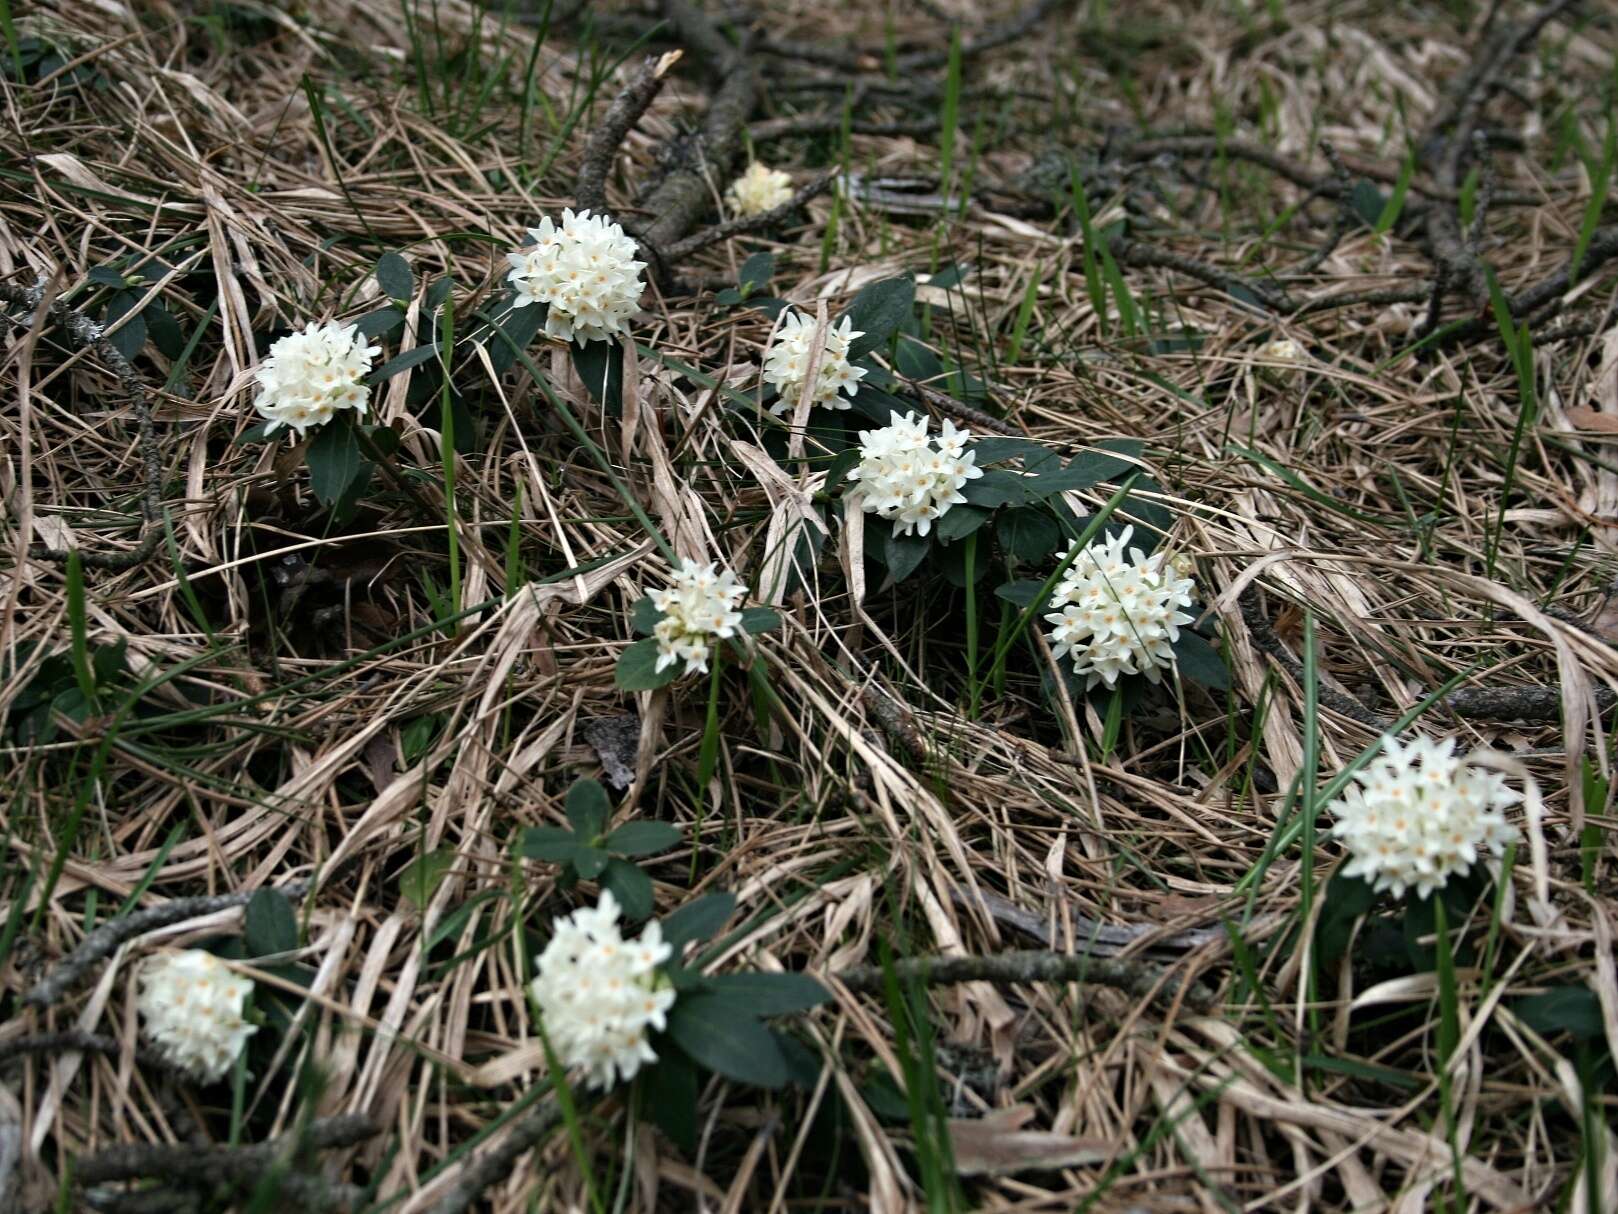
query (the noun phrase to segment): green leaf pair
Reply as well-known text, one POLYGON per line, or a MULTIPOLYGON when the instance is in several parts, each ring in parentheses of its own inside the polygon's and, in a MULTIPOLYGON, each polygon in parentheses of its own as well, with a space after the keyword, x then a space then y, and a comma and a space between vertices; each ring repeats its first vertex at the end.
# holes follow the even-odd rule
POLYGON ((681 831, 670 823, 647 820, 630 821, 606 833, 613 806, 605 790, 596 780, 580 779, 569 788, 564 809, 570 828, 543 826, 524 829, 518 851, 525 858, 562 865, 562 885, 567 888, 579 879, 597 880, 613 894, 629 919, 649 918, 655 906, 651 881, 641 869, 624 858, 649 855, 667 850, 681 842, 681 831))

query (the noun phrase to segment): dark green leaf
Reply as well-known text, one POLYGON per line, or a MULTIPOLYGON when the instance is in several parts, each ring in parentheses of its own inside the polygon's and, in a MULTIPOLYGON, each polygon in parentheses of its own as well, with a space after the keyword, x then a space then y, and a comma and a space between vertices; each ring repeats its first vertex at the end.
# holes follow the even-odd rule
POLYGON ((402 326, 405 320, 405 314, 398 308, 391 305, 387 305, 366 314, 355 322, 358 332, 370 340, 390 333, 402 326))
POLYGON ((644 595, 632 606, 632 627, 638 635, 651 636, 663 613, 656 608, 650 595, 644 595))
POLYGON ((614 413, 622 409, 623 351, 616 339, 569 345, 574 367, 592 399, 614 413))
POLYGON ((1172 646, 1181 676, 1214 690, 1228 690, 1230 686, 1229 671, 1219 653, 1207 639, 1190 629, 1182 629, 1178 641, 1172 646))
POLYGON ((631 920, 641 920, 650 917, 655 907, 653 887, 650 879, 641 869, 625 860, 611 859, 606 866, 601 883, 612 892, 627 918, 631 920))
POLYGON ((1025 610, 1040 599, 1044 584, 1041 580, 1021 579, 1004 584, 997 588, 995 592, 996 596, 1025 610))
POLYGON ((1329 966, 1335 964, 1348 946, 1354 922, 1374 905, 1376 894, 1371 884, 1358 877, 1347 877, 1340 868, 1328 882, 1321 904, 1321 913, 1316 931, 1316 944, 1321 964, 1329 966))
POLYGON ((606 870, 610 861, 608 853, 596 847, 580 846, 572 860, 572 865, 582 879, 594 880, 606 870))
POLYGON ((705 896, 678 908, 662 919, 662 932, 664 939, 674 948, 676 958, 682 946, 691 942, 709 939, 722 928, 734 912, 736 904, 735 896, 729 893, 719 893, 705 896))
POLYGON ((678 676, 680 666, 676 662, 659 671, 655 668, 660 654, 658 643, 654 637, 647 637, 628 646, 617 662, 615 670, 615 679, 618 689, 626 691, 650 690, 666 686, 678 676))
POLYGON ((455 852, 451 849, 439 848, 416 857, 405 867, 399 878, 400 896, 418 910, 425 908, 443 879, 453 868, 456 859, 455 852))
POLYGON ((578 839, 570 830, 552 826, 540 826, 525 829, 522 833, 519 848, 521 855, 527 858, 552 863, 572 863, 581 845, 578 839))
POLYGON ((990 470, 981 477, 967 482, 961 491, 970 504, 990 510, 1005 505, 1021 505, 1035 499, 1030 492, 1030 487, 1041 483, 1041 478, 1030 478, 1009 470, 990 470))
POLYGON ((425 296, 425 302, 429 311, 435 311, 442 305, 452 289, 452 281, 447 277, 441 277, 432 283, 425 296))
POLYGON ((233 442, 237 445, 249 445, 261 443, 269 440, 275 436, 267 434, 270 422, 264 421, 247 428, 234 438, 233 442))
POLYGON ((749 607, 743 609, 741 625, 743 631, 748 634, 756 634, 777 629, 782 625, 781 617, 774 609, 766 607, 749 607))
POLYGON ((619 855, 632 856, 650 855, 676 846, 682 839, 681 830, 669 823, 658 821, 631 821, 617 828, 608 835, 603 844, 606 849, 619 855))
POLYGON ((850 343, 847 358, 856 359, 884 345, 913 313, 915 285, 911 278, 902 277, 873 283, 858 292, 843 315, 851 320, 852 328, 863 335, 850 343))
POLYGON ((933 351, 914 338, 902 336, 896 345, 896 368, 900 375, 910 379, 921 381, 930 380, 943 373, 943 364, 933 351))
POLYGON ((960 263, 952 263, 929 277, 926 285, 943 289, 949 289, 959 284, 970 271, 970 267, 960 263))
POLYGON ((828 467, 825 485, 826 492, 835 492, 845 480, 849 472, 853 471, 861 463, 862 457, 858 447, 851 447, 842 451, 833 459, 828 467))
POLYGON ((367 382, 372 385, 380 384, 394 376, 434 358, 437 354, 437 348, 429 343, 405 351, 384 363, 369 375, 367 382))
POLYGON ((860 384, 855 396, 849 399, 853 411, 880 426, 889 426, 893 413, 904 414, 910 409, 906 402, 870 382, 869 375, 860 384))
POLYGON ((729 287, 722 289, 715 294, 715 302, 723 305, 732 306, 742 303, 744 298, 742 294, 737 288, 729 287))
POLYGON ((990 519, 991 511, 970 505, 956 504, 949 508, 934 524, 934 531, 940 543, 948 544, 971 535, 990 519))
POLYGON ((168 359, 177 359, 183 353, 186 345, 184 334, 177 323, 161 302, 155 300, 143 310, 142 315, 147 323, 148 334, 161 353, 168 359))
POLYGON ((107 339, 128 359, 133 359, 145 343, 147 328, 144 316, 138 313, 129 315, 142 296, 132 291, 121 291, 113 296, 108 306, 105 319, 105 327, 110 328, 118 321, 128 317, 124 324, 107 339))
POLYGON ((1512 1012, 1532 1029, 1541 1034, 1565 1032, 1580 1040, 1598 1040, 1606 1034, 1599 998, 1585 986, 1556 986, 1542 993, 1517 999, 1512 1005, 1512 1012))
POLYGON ((88 271, 87 276, 89 281, 96 284, 121 288, 126 285, 125 276, 120 270, 112 266, 95 266, 88 271))
POLYGON ((565 814, 577 837, 582 841, 591 841, 601 834, 612 811, 611 801, 602 785, 593 779, 579 779, 571 785, 566 795, 565 814))
MULTIPOLYGON (((933 567, 944 576, 951 585, 961 588, 967 587, 967 573, 965 563, 965 544, 938 544, 931 549, 933 567)), ((992 562, 979 553, 975 558, 972 571, 972 584, 980 582, 988 575, 992 562)))
POLYGON ((734 1006, 755 1016, 766 1017, 803 1011, 829 1001, 832 995, 817 981, 806 975, 795 973, 748 972, 711 976, 705 981, 709 992, 731 1002, 734 1006))
POLYGON ((931 546, 928 538, 917 535, 913 532, 903 535, 891 531, 886 540, 884 560, 895 583, 901 582, 913 572, 925 558, 931 546))
POLYGON ((788 1079, 787 1065, 773 1037, 757 1017, 736 1011, 729 1001, 713 995, 695 994, 680 998, 669 1011, 667 1034, 685 1054, 700 1065, 726 1078, 764 1088, 780 1088, 788 1079))
POLYGON ((1062 545, 1062 531, 1055 519, 1044 509, 1025 507, 1007 511, 996 523, 996 534, 1002 546, 1020 560, 1029 563, 1039 563, 1056 552, 1062 545))
POLYGON ((1354 213, 1368 225, 1374 228, 1378 224, 1387 202, 1387 197, 1376 186, 1362 177, 1354 182, 1350 196, 1350 206, 1354 213))
POLYGON ((291 952, 298 949, 299 937, 296 915, 288 898, 277 889, 259 889, 247 904, 245 915, 244 943, 250 957, 260 957, 291 952))
POLYGON ((695 1157, 698 1145, 698 1082, 695 1068, 687 1057, 677 1050, 668 1051, 658 1050, 658 1062, 643 1073, 644 1105, 655 1123, 678 1149, 688 1157, 695 1157))
POLYGON ((775 269, 775 256, 766 250, 751 254, 744 262, 739 273, 738 285, 749 292, 766 286, 773 276, 775 269))
POLYGON ((382 254, 376 265, 375 274, 378 284, 389 297, 400 302, 408 302, 414 293, 415 280, 412 269, 408 261, 397 252, 390 251, 382 254))
POLYGON ((1049 448, 1033 440, 1000 436, 990 436, 973 441, 968 449, 976 456, 975 462, 979 467, 1004 460, 1027 456, 1042 457, 1050 453, 1049 448))
POLYGON ((509 306, 498 324, 490 327, 497 328, 510 339, 510 343, 491 333, 486 343, 491 364, 497 372, 503 373, 516 363, 518 351, 525 349, 544 326, 548 312, 548 304, 530 304, 519 308, 510 306, 509 296, 504 302, 509 306))
POLYGON ((311 488, 322 505, 330 506, 341 498, 361 471, 362 459, 357 437, 348 418, 342 417, 323 426, 305 450, 305 460, 310 473, 311 488))

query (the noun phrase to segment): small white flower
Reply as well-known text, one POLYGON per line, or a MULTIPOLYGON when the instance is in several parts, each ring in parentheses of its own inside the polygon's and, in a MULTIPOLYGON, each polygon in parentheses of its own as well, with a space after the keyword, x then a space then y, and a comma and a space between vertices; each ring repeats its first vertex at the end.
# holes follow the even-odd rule
POLYGON ((864 510, 893 521, 895 534, 929 535, 933 522, 944 515, 952 506, 967 501, 960 490, 968 481, 984 475, 975 464, 975 455, 966 449, 971 432, 957 429, 946 418, 941 435, 930 441, 925 418, 910 412, 902 416, 893 411, 888 427, 860 432, 861 463, 849 473, 849 480, 857 483, 848 490, 864 510))
POLYGON ((277 340, 254 374, 260 390, 254 403, 256 411, 269 422, 264 431, 269 434, 286 425, 302 437, 309 428, 326 424, 339 410, 352 409, 363 416, 368 409, 370 390, 363 382, 381 348, 368 345, 354 324, 308 322, 305 329, 277 340))
POLYGON ((714 564, 700 565, 687 558, 672 575, 670 588, 648 591, 653 604, 663 615, 653 629, 660 648, 655 670, 660 672, 676 662, 684 661, 684 674, 705 672, 714 642, 735 636, 743 618, 737 606, 746 594, 746 587, 729 571, 717 574, 714 564))
POLYGON ((553 937, 539 958, 532 991, 543 1018, 546 1035, 563 1066, 585 1068, 590 1085, 607 1089, 619 1078, 632 1079, 643 1064, 657 1061, 648 1039, 649 1031, 661 1031, 677 994, 657 970, 672 954, 672 947, 662 940, 660 924, 650 921, 636 940, 625 941, 618 923, 620 909, 611 891, 603 891, 597 909, 584 908, 555 923, 553 937))
POLYGON ((608 339, 625 328, 625 322, 638 311, 642 287, 640 272, 647 264, 634 258, 638 248, 618 224, 586 210, 577 213, 565 208, 560 229, 546 216, 528 233, 534 244, 507 254, 511 268, 507 278, 516 291, 513 307, 542 303, 549 305, 545 328, 550 337, 579 344, 608 339))
POLYGON ((165 1060, 203 1082, 217 1081, 229 1072, 247 1038, 258 1029, 243 1018, 244 1005, 254 983, 232 972, 220 959, 201 949, 154 955, 140 969, 137 1008, 145 1022, 144 1033, 165 1060))
POLYGON ((1302 347, 1295 341, 1285 338, 1280 338, 1267 343, 1258 350, 1262 357, 1269 360, 1287 363, 1300 363, 1306 360, 1306 355, 1302 347))
POLYGON ((852 405, 839 394, 855 395, 866 370, 851 366, 847 357, 850 343, 864 333, 852 330, 850 318, 844 317, 840 325, 827 327, 813 386, 808 388, 805 383, 812 358, 816 321, 796 312, 787 312, 782 319, 765 361, 763 379, 778 389, 779 399, 771 408, 771 413, 782 414, 793 408, 805 391, 809 392, 812 404, 835 410, 848 410, 852 405))
POLYGON ((733 214, 744 217, 760 214, 784 205, 793 197, 791 179, 787 173, 772 168, 753 160, 742 174, 734 180, 727 193, 727 201, 733 214))
POLYGON ((1375 889, 1401 896, 1411 888, 1423 899, 1455 875, 1466 873, 1485 850, 1497 856, 1518 833, 1506 820, 1503 811, 1523 798, 1508 787, 1501 775, 1456 755, 1453 737, 1439 742, 1419 736, 1406 745, 1391 737, 1384 739, 1382 752, 1356 775, 1341 797, 1330 808, 1337 821, 1331 833, 1348 847, 1351 858, 1343 873, 1370 881, 1375 889))
POLYGON ((1056 660, 1072 655, 1075 673, 1088 675, 1087 687, 1100 683, 1112 688, 1121 675, 1143 674, 1152 682, 1160 682, 1161 670, 1174 664, 1173 643, 1178 640, 1180 628, 1193 618, 1179 609, 1191 605, 1194 584, 1161 552, 1146 556, 1138 547, 1125 551, 1134 528, 1128 527, 1110 539, 1098 539, 1082 550, 1056 588, 1045 620, 1053 626, 1049 634, 1056 660))

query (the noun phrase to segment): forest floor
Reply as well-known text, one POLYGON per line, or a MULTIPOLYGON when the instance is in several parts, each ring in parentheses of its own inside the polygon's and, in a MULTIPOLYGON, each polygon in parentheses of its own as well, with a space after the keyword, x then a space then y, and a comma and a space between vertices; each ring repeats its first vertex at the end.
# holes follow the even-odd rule
POLYGON ((924 4, 533 4, 483 10, 459 0, 0 2, 0 472, 5 570, 0 576, 0 1210, 777 1211, 1618 1211, 1618 983, 1610 714, 1618 684, 1618 214, 1618 12, 1601 3, 932 0, 924 4), (1515 791, 1514 845, 1428 898, 1348 879, 1331 807, 1390 732, 1489 751, 1515 791), (655 1068, 603 1092, 548 1057, 530 984, 554 924, 601 893, 693 942, 655 1068), (1126 522, 1196 582, 1195 616, 1164 679, 1090 688, 1052 650, 1038 607, 1071 540, 1126 522), (641 238, 646 290, 624 340, 568 350, 506 307, 507 254, 543 216, 603 208, 641 238), (893 408, 966 427, 997 470, 922 543, 843 503, 848 454, 893 408), (138 967, 173 947, 208 947, 254 981, 255 1035, 222 1082, 192 1083, 139 1046, 138 967), (252 372, 289 330, 357 320, 381 349, 366 424, 264 438, 252 372), (647 603, 677 557, 719 562, 748 585, 749 629, 693 678, 635 668, 647 603), (759 373, 784 301, 814 322, 852 314, 872 370, 851 412, 770 413, 759 373), (799 198, 765 225, 719 227, 728 180, 752 157, 790 174, 799 198))

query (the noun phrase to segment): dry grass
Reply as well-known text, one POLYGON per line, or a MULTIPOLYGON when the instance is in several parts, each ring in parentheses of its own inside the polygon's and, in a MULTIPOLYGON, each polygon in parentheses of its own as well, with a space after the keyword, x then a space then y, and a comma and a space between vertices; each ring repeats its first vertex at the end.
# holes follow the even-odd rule
MULTIPOLYGON (((731 278, 748 250, 776 252, 776 290, 812 310, 888 273, 969 264, 961 289, 929 292, 932 343, 988 381, 1014 427, 1063 447, 1138 437, 1210 607, 1235 686, 1228 702, 1191 685, 1140 704, 1109 751, 1096 707, 1044 691, 1031 653, 968 720, 960 591, 877 588, 853 601, 837 533, 756 658, 785 709, 760 728, 733 672, 712 782, 695 781, 707 699, 699 682, 636 699, 612 685, 633 602, 667 563, 529 376, 470 356, 454 373, 480 428, 459 469, 461 607, 485 609, 439 627, 448 572, 436 402, 391 379, 376 406, 400 431, 411 496, 379 483, 355 520, 334 529, 281 447, 231 443, 251 422, 244 385, 272 328, 377 307, 376 255, 403 248, 422 282, 450 274, 459 301, 487 293, 526 223, 568 204, 587 117, 560 133, 592 42, 566 21, 536 53, 532 89, 552 106, 520 116, 532 27, 502 27, 456 0, 302 5, 48 4, 15 8, 19 33, 53 40, 77 67, 1 93, 0 279, 95 304, 92 267, 153 253, 174 269, 135 288, 163 300, 189 345, 182 363, 147 344, 137 363, 155 384, 172 539, 148 565, 87 575, 83 619, 92 652, 122 643, 140 702, 22 741, 18 708, 48 656, 72 653, 74 613, 62 567, 21 556, 28 542, 131 546, 141 467, 131 419, 103 404, 111 379, 49 335, 12 327, 0 355, 8 566, 3 585, 6 876, 5 1041, 74 1026, 135 1041, 131 972, 146 951, 240 932, 233 910, 140 937, 51 1010, 17 1010, 32 981, 121 905, 313 879, 298 962, 313 974, 299 1029, 260 1062, 236 1125, 264 1141, 310 1114, 370 1113, 382 1134, 324 1157, 331 1178, 370 1186, 375 1209, 427 1211, 485 1130, 545 1074, 523 994, 527 938, 576 903, 548 865, 512 861, 521 827, 556 821, 569 783, 601 771, 588 723, 638 712, 637 782, 619 811, 680 824, 690 845, 651 864, 660 914, 712 889, 734 890, 745 915, 715 965, 828 974, 893 953, 987 954, 1043 942, 1154 960, 1222 994, 1209 1016, 1090 984, 940 987, 929 992, 940 1092, 952 1118, 1028 1104, 1032 1127, 1083 1140, 1089 1161, 964 1181, 967 1207, 1000 1210, 1618 1210, 1618 1146, 1609 1130, 1618 1035, 1608 743, 1592 689, 1618 685, 1610 619, 1582 628, 1612 581, 1618 462, 1578 406, 1618 408, 1618 347, 1598 336, 1540 347, 1533 371, 1541 408, 1510 465, 1520 386, 1496 336, 1407 353, 1423 303, 1268 317, 1165 267, 1126 270, 1158 330, 1196 330, 1195 350, 1124 338, 1092 305, 1069 218, 1016 218, 989 202, 936 222, 852 201, 817 200, 805 225, 712 248, 680 272, 731 278), (1324 682, 1395 718, 1457 674, 1478 687, 1560 686, 1567 726, 1428 715, 1427 726, 1514 753, 1543 796, 1503 899, 1490 971, 1463 966, 1445 1126, 1435 980, 1345 963, 1318 976, 1299 940, 1301 852, 1267 852, 1314 733, 1323 775, 1347 765, 1376 732, 1307 698, 1255 639, 1236 600, 1251 582, 1293 653, 1312 614, 1324 682), (1601 1021, 1586 1041, 1536 1031, 1513 1009, 1550 986, 1592 990, 1601 1021), (425 852, 453 859, 424 907, 401 895, 401 873, 425 852), (1017 366, 1005 354, 1030 274, 1042 278, 1017 366), (527 591, 506 593, 512 512, 527 591), (1300 366, 1261 352, 1283 334, 1309 352, 1300 366), (324 139, 301 82, 323 99, 324 139)), ((1013 181, 1058 138, 1093 155, 1107 129, 1232 130, 1318 167, 1317 140, 1391 175, 1471 43, 1448 6, 1289 4, 1284 25, 1236 4, 1079 5, 972 66, 971 85, 1021 97, 984 114, 978 184, 1013 181)), ((914 1128, 872 1111, 874 1076, 904 1077, 885 1000, 844 992, 793 1030, 826 1064, 820 1084, 775 1096, 713 1082, 703 1093, 700 1153, 686 1158, 614 1099, 588 1113, 582 1141, 603 1202, 618 1209, 948 1208, 915 1185, 914 1128)), ((752 583, 800 517, 803 485, 769 456, 758 419, 723 408, 706 381, 753 390, 767 321, 673 294, 649 299, 636 339, 708 378, 639 358, 620 420, 592 405, 562 353, 534 355, 676 551, 722 557, 752 583)), ((1534 198, 1491 210, 1485 251, 1510 292, 1550 273, 1577 237, 1591 183, 1562 138, 1571 123, 1599 154, 1616 33, 1609 13, 1551 30, 1488 111, 1506 138, 1495 189, 1534 198)), ((15 1059, 0 1074, 0 1124, 19 1149, 20 1209, 51 1208, 69 1160, 120 1142, 223 1141, 234 1125, 228 1089, 179 1090, 124 1052, 15 1059)), ((1254 164, 1214 158, 1141 161, 1126 180, 1161 218, 1163 247, 1253 273, 1306 258, 1326 225, 1273 222, 1301 192, 1254 164)), ((1416 241, 1357 225, 1291 293, 1299 299, 1424 282, 1432 272, 1416 241)), ((782 40, 944 45, 925 12, 776 4, 770 34, 782 40)), ((558 1132, 486 1196, 491 1211, 587 1209, 579 1156, 558 1132)), ((704 95, 690 64, 629 138, 608 195, 624 206, 704 95)), ((927 173, 938 161, 933 138, 854 136, 854 163, 870 174, 927 173)), ((836 137, 773 143, 770 158, 804 174, 836 154, 836 137)), ((1577 290, 1599 316, 1616 284, 1599 274, 1577 290)), ((1495 908, 1481 903, 1466 926, 1480 952, 1495 908)), ((1322 883, 1339 853, 1326 843, 1309 862, 1322 883)))

